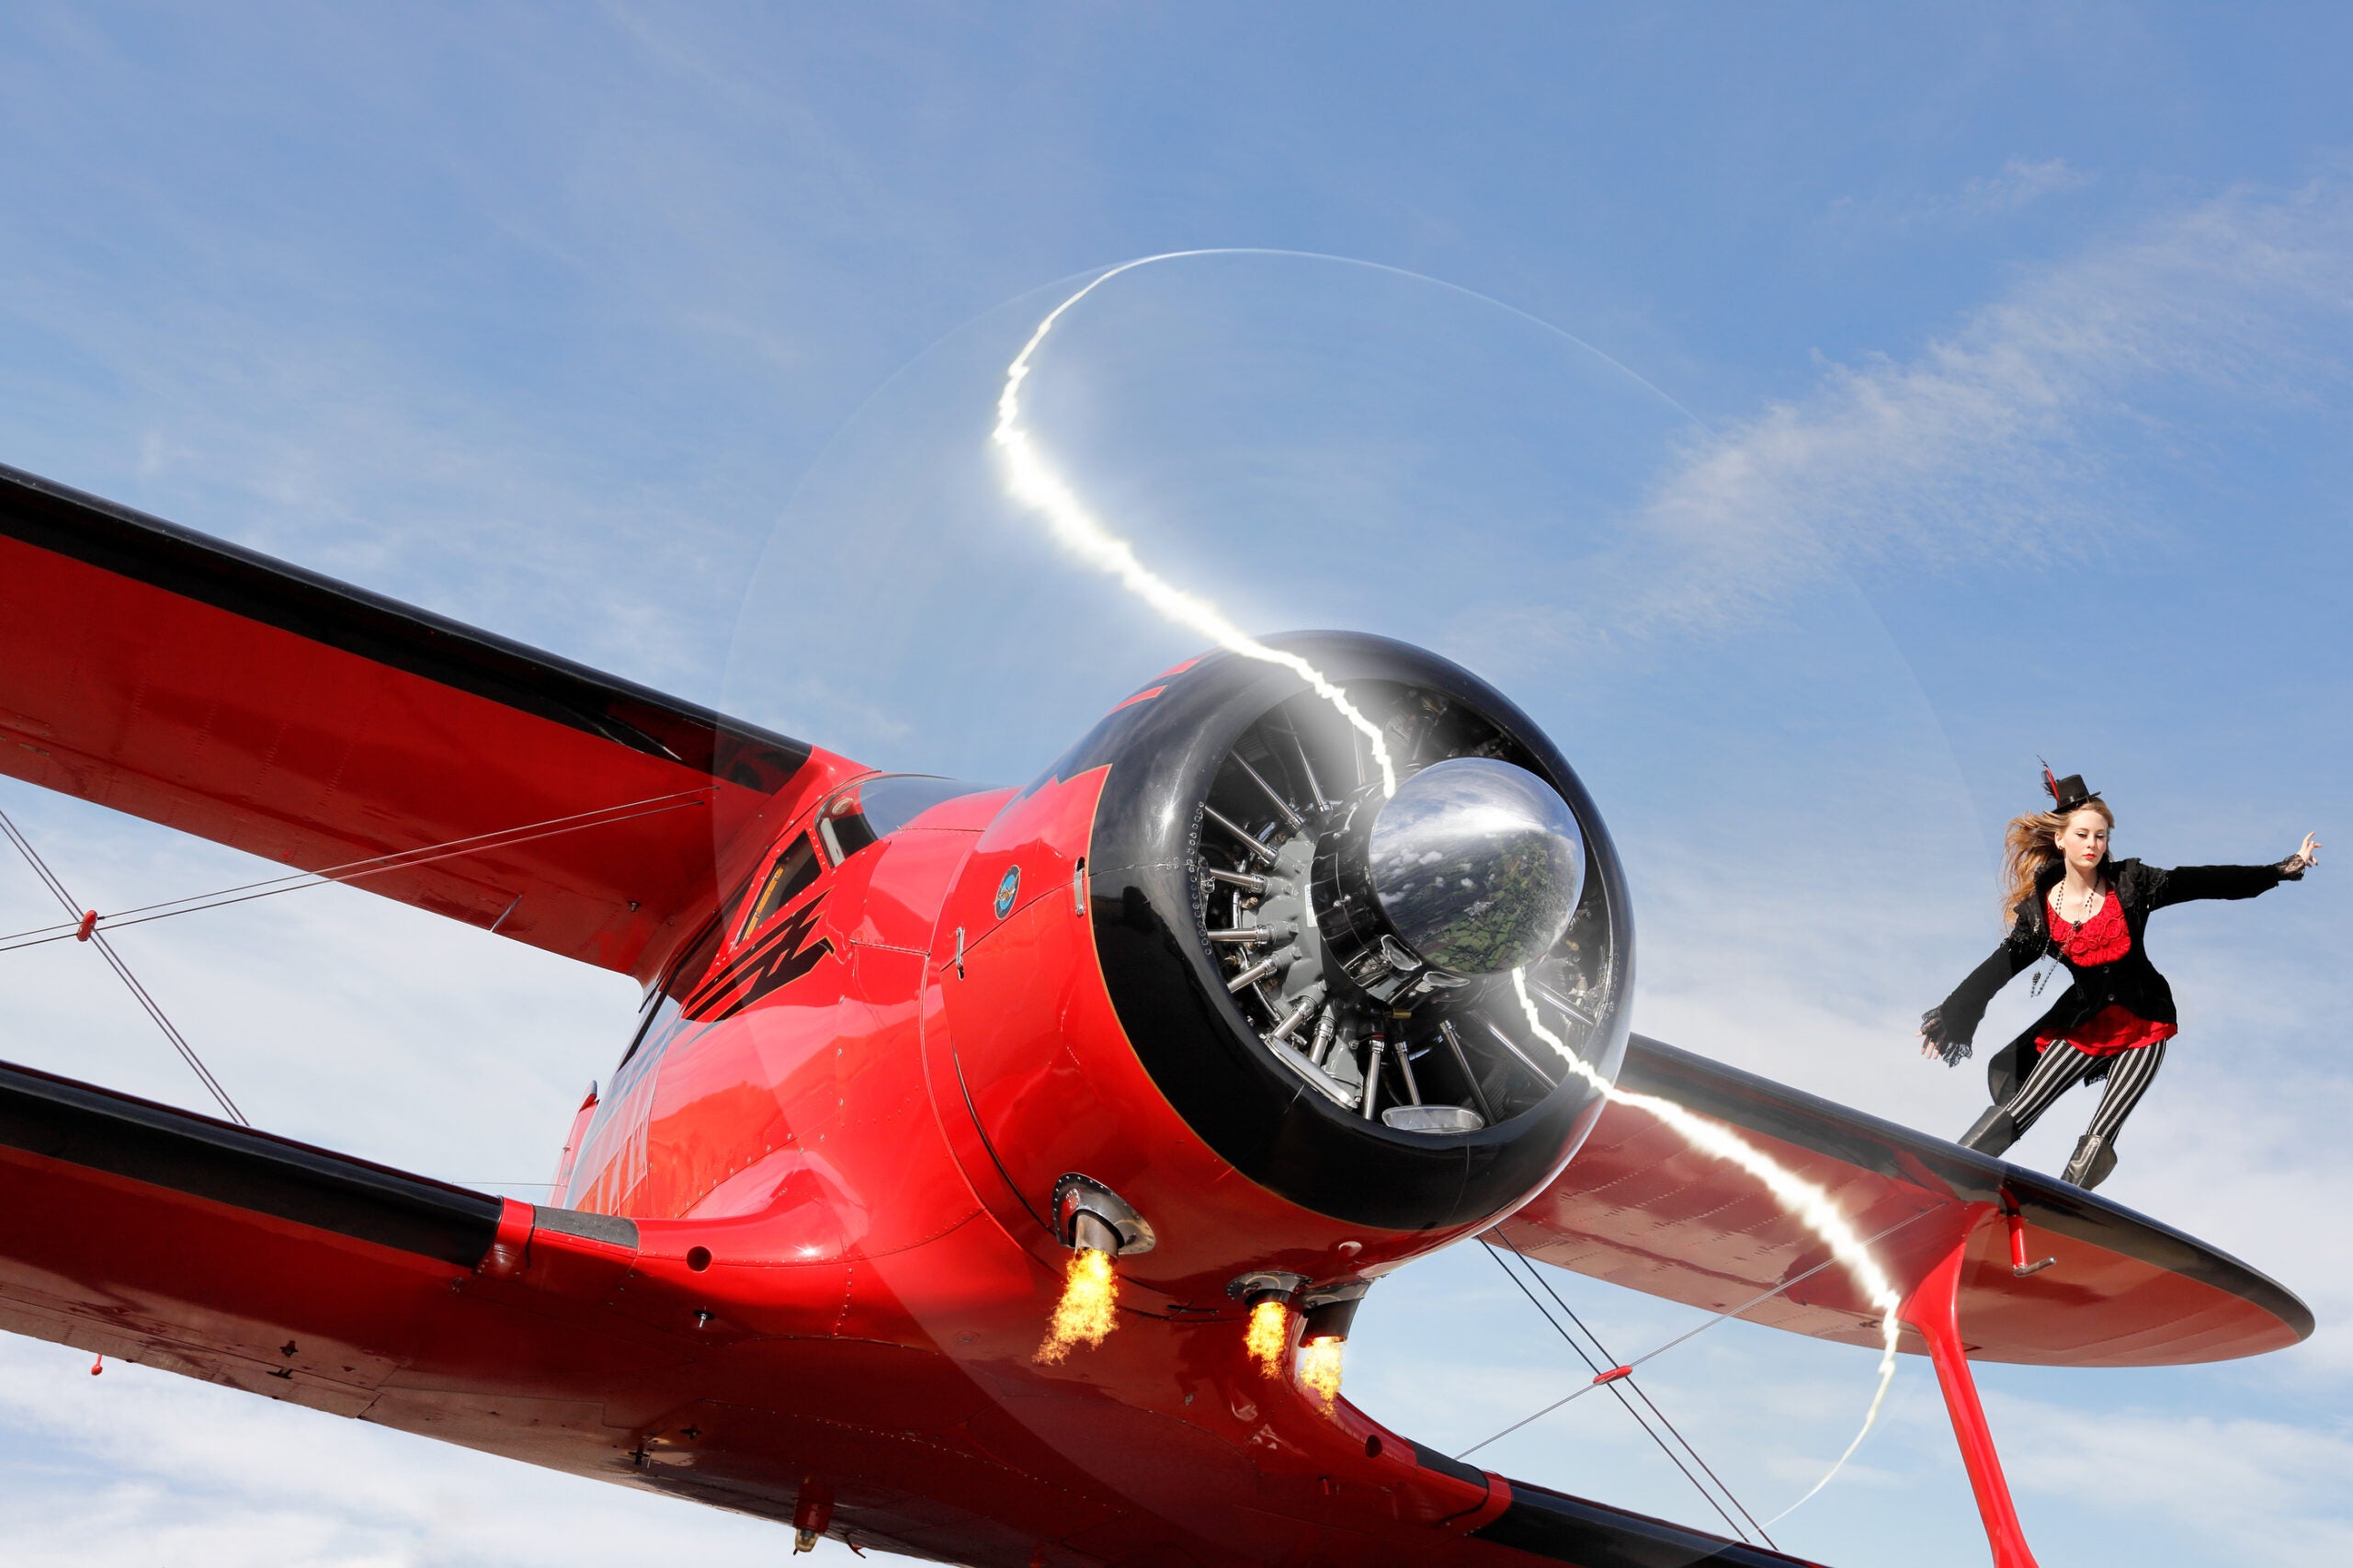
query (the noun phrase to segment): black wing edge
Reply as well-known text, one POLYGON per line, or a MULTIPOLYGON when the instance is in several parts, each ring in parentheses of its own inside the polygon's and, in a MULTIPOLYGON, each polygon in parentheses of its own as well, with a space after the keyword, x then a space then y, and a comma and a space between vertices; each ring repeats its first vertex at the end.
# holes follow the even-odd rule
POLYGON ((1675 1100, 1691 1110, 1904 1181, 1938 1180, 1964 1200, 1999 1201, 2006 1194, 2041 1228, 2108 1248, 2228 1292, 2267 1311, 2305 1339, 2315 1330, 2312 1309, 2285 1287, 2236 1258, 2177 1229, 2071 1185, 1639 1034, 1632 1036, 1617 1082, 1623 1087, 1675 1100))
POLYGON ((483 1264, 494 1240, 505 1204, 501 1199, 21 1066, 0 1062, 0 1146, 472 1269, 483 1264))
POLYGON ((1500 1515, 1469 1533, 1468 1538, 1586 1568, 1694 1568, 1697 1564, 1716 1563, 1730 1568, 1768 1568, 1804 1561, 1637 1514, 1489 1474, 1455 1458, 1414 1443, 1412 1447, 1417 1465, 1472 1485, 1491 1488, 1497 1479, 1509 1489, 1509 1499, 1500 1515))
POLYGON ((105 571, 703 772, 767 794, 780 789, 808 761, 811 745, 585 666, 0 463, 0 534, 105 571))
POLYGON ((1709 1563, 1726 1568, 1813 1568, 1807 1561, 1518 1482, 1510 1482, 1511 1496, 1502 1514, 1470 1533, 1469 1539, 1583 1568, 1697 1568, 1709 1563))

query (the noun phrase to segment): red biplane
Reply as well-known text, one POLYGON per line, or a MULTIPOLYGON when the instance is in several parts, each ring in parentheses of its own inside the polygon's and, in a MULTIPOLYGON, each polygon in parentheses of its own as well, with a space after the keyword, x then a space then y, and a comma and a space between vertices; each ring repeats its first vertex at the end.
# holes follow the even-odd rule
POLYGON ((598 1479, 692 1497, 854 1543, 960 1563, 1769 1563, 1786 1556, 1490 1473, 1420 1445, 1296 1375, 1302 1346, 1342 1339, 1367 1289, 1406 1260, 1484 1233, 1547 1263, 1716 1312, 1772 1293, 1746 1315, 1796 1333, 1875 1346, 1881 1321, 1851 1277, 1750 1177, 1572 1073, 1540 1031, 1594 1070, 1723 1125, 1831 1193, 1904 1293, 1905 1348, 1932 1356, 1999 1562, 2030 1563, 1972 1385, 1969 1360, 2139 1367, 2248 1356, 2298 1342, 2313 1318, 2289 1291, 2218 1251, 2087 1193, 1627 1032, 1633 937, 1619 865, 1595 806, 1555 746, 1501 694, 1440 657, 1360 634, 1290 638, 1378 732, 1403 783, 1385 798, 1365 734, 1279 665, 1219 653, 1154 677, 1020 790, 879 774, 836 756, 22 473, 0 470, 0 771, 637 978, 646 1001, 619 1068, 579 1108, 549 1205, 493 1197, 34 1071, 0 1065, 0 1327, 598 1479), (1037 1356, 1079 1247, 1109 1256, 1119 1282, 1116 1333, 1052 1362, 1037 1356), (1280 1309, 1276 1376, 1245 1342, 1269 1301, 1280 1309))

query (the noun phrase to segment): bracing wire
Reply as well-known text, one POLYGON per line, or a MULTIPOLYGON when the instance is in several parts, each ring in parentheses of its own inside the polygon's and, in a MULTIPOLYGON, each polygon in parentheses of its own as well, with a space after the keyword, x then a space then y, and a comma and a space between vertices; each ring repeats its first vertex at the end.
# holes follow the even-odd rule
MULTIPOLYGON (((1622 1381, 1677 1441, 1768 1546, 1775 1546, 1768 1533, 1699 1453, 1633 1379, 1630 1365, 1622 1381)), ((1509 1238, 1497 1233, 1497 1239, 1518 1257, 1529 1276, 1536 1279, 1561 1312, 1583 1333, 1611 1369, 1620 1365, 1596 1334, 1567 1303, 1550 1280, 1509 1238)))
MULTIPOLYGON (((1614 1381, 1608 1385, 1621 1405, 1659 1448, 1668 1460, 1694 1486, 1732 1531, 1745 1541, 1749 1539, 1741 1525, 1716 1496, 1659 1433, 1655 1430, 1616 1385, 1622 1379, 1614 1381)), ((1596 1362, 1575 1337, 1550 1312, 1517 1272, 1505 1261, 1502 1251, 1492 1244, 1484 1244, 1484 1249, 1497 1266, 1523 1293, 1539 1312, 1596 1376, 1597 1382, 1606 1369, 1596 1362)), ((1726 1489, 1724 1495, 1745 1517, 1748 1514, 1726 1489)), ((1694 1450, 1691 1456, 1695 1462, 1699 1461, 1699 1457, 1694 1450)), ((1689 1445, 1685 1441, 1682 1445, 1688 1451, 1689 1445)), ((1706 1470, 1706 1466, 1701 1461, 1701 1469, 1706 1470)), ((1677 1438, 1681 1441, 1679 1432, 1677 1438)))
MULTIPOLYGON (((697 789, 549 819, 308 871, 295 872, 221 890, 130 908, 100 916, 92 928, 93 940, 101 932, 319 886, 358 881, 367 878, 644 817, 707 801, 708 789, 697 789)), ((82 910, 66 900, 74 919, 62 925, 32 928, 0 937, 0 953, 80 937, 82 910)))
MULTIPOLYGON (((240 1126, 252 1125, 191 1045, 102 934, 93 931, 90 936, 102 956, 226 1114, 240 1126)), ((0 827, 50 892, 70 914, 79 915, 79 904, 6 813, 0 811, 0 827)))
MULTIPOLYGON (((1834 1256, 1736 1305, 1717 1313, 1690 1329, 1624 1364, 1630 1371, 1678 1346, 1722 1323, 1741 1316, 1828 1268, 1839 1260, 1834 1256)), ((1584 1386, 1455 1454, 1461 1460, 1537 1421, 1601 1386, 1597 1381, 1584 1386)), ((1874 1244, 1937 1210, 1931 1209, 1915 1211, 1867 1239, 1866 1244, 1874 1244)))

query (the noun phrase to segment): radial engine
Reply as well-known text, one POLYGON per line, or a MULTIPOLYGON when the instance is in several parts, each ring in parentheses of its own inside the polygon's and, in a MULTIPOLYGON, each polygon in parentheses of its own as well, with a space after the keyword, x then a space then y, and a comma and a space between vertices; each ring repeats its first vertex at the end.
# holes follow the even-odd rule
POLYGON ((1276 1292, 1340 1325, 1373 1276, 1506 1215, 1552 1180, 1590 1128, 1624 1051, 1633 944, 1620 861, 1590 798, 1553 744, 1502 694, 1446 659, 1391 640, 1335 632, 1279 640, 1335 684, 1381 738, 1396 784, 1389 794, 1370 737, 1285 666, 1222 652, 1173 670, 1115 710, 999 813, 946 903, 938 944, 950 953, 925 1032, 935 1096, 975 1190, 1044 1257, 1074 1245, 1112 1251, 1121 1275, 1181 1313, 1276 1292))

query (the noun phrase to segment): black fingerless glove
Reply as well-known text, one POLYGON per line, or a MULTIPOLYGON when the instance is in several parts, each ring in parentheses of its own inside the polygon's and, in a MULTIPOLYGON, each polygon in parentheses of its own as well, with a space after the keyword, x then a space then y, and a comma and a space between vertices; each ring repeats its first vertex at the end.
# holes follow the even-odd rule
POLYGON ((1957 1040, 1949 1038, 1939 1007, 1933 1007, 1924 1014, 1920 1025, 1920 1035, 1937 1049, 1941 1059, 1949 1065, 1954 1065, 1971 1055, 1972 1046, 1969 1040, 1957 1040))
POLYGON ((2286 858, 2275 867, 2283 881, 2298 881, 2302 879, 2309 863, 2302 861, 2300 854, 2286 858))

